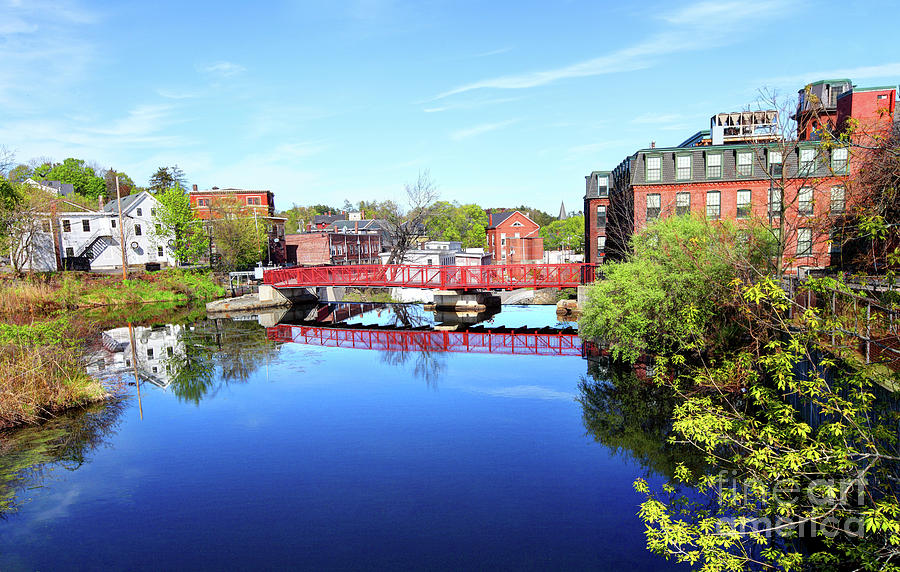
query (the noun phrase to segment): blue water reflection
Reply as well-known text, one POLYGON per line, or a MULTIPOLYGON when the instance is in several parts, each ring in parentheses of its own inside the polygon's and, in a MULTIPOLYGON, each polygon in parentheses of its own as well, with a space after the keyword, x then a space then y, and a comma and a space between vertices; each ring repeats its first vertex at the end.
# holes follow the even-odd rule
MULTIPOLYGON (((143 421, 133 399, 118 419, 116 431, 104 437, 107 446, 91 449, 90 459, 75 470, 58 469, 20 496, 21 506, 0 523, 0 570, 114 569, 457 569, 461 568, 659 570, 667 563, 646 552, 642 525, 635 515, 641 498, 632 489, 633 479, 647 472, 638 462, 617 454, 586 433, 579 387, 588 365, 582 358, 458 353, 437 353, 426 368, 413 356, 401 361, 373 350, 272 343, 263 327, 253 322, 209 321, 184 327, 179 338, 196 347, 176 347, 170 356, 200 371, 193 378, 174 371, 161 386, 142 383, 143 421)), ((552 307, 505 308, 487 327, 557 326, 552 307)), ((370 324, 389 319, 390 307, 351 318, 350 323, 370 324)), ((428 321, 427 313, 417 306, 411 314, 428 321)))

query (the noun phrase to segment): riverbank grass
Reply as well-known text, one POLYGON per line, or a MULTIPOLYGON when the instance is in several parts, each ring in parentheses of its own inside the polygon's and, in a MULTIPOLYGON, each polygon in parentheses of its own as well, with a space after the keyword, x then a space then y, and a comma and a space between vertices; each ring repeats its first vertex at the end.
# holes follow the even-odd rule
POLYGON ((67 409, 101 401, 109 395, 104 387, 85 372, 80 349, 81 345, 78 329, 66 317, 25 325, 0 323, 0 429, 23 424, 37 423, 67 409))

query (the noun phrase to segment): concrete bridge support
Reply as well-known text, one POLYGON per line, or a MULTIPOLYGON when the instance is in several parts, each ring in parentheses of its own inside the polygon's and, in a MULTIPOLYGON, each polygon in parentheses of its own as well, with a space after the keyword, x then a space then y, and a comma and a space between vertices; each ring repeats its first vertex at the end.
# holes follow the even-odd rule
POLYGON ((270 285, 262 284, 259 288, 259 292, 258 296, 261 307, 284 306, 291 306, 291 305, 317 301, 318 297, 307 288, 296 287, 290 288, 276 288, 270 285))
POLYGON ((437 310, 449 310, 459 312, 482 312, 491 308, 498 308, 500 305, 500 297, 490 292, 486 291, 442 290, 438 290, 434 292, 434 308, 437 310))

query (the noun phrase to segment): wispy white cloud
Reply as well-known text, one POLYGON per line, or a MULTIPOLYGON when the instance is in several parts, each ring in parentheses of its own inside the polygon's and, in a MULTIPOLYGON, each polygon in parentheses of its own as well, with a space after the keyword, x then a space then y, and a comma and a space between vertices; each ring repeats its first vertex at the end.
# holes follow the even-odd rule
POLYGON ((197 92, 172 90, 163 88, 157 88, 156 93, 163 98, 177 100, 190 99, 200 97, 200 93, 197 92))
POLYGON ((499 122, 482 124, 464 129, 457 130, 451 133, 450 138, 455 141, 463 140, 507 127, 519 121, 518 119, 513 119, 499 122))
POLYGON ((710 49, 735 40, 734 30, 739 26, 747 27, 755 20, 768 18, 776 14, 784 14, 789 7, 785 2, 763 1, 745 4, 737 1, 724 3, 724 9, 715 3, 703 1, 661 16, 660 19, 668 24, 669 28, 634 45, 620 49, 605 55, 553 69, 501 76, 470 83, 445 91, 435 96, 435 100, 481 89, 524 89, 542 86, 562 80, 633 71, 649 68, 657 63, 658 59, 667 55, 690 51, 710 49))
POLYGON ((783 0, 776 0, 747 2, 742 0, 736 0, 731 2, 713 1, 703 1, 688 5, 675 11, 660 15, 661 19, 672 24, 695 26, 717 23, 723 20, 729 20, 740 23, 748 19, 765 17, 783 10, 791 3, 783 0))
POLYGON ((465 110, 474 109, 487 106, 511 102, 521 100, 521 97, 509 97, 507 98, 496 98, 473 101, 466 101, 435 106, 422 109, 426 113, 435 113, 454 110, 465 110))
POLYGON ((207 74, 224 78, 232 77, 241 74, 247 70, 244 66, 228 61, 219 61, 199 66, 199 70, 207 74))

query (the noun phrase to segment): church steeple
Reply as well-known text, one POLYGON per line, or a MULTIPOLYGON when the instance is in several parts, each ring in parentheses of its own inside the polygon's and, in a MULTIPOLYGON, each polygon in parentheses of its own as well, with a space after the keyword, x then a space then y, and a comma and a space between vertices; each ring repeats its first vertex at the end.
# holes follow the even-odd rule
POLYGON ((564 220, 568 218, 566 209, 565 208, 564 201, 561 201, 561 203, 559 215, 558 220, 564 220))

